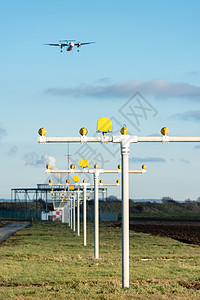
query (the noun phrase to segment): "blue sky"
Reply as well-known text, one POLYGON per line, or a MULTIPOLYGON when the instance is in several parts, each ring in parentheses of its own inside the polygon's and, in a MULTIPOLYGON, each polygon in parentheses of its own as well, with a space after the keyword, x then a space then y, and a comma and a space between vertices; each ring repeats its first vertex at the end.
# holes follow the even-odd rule
MULTIPOLYGON (((76 136, 81 126, 87 126, 90 136, 95 134, 97 120, 103 116, 113 119, 113 130, 118 132, 122 125, 126 124, 131 134, 144 136, 158 134, 163 126, 168 126, 171 135, 200 135, 200 43, 199 39, 200 29, 200 2, 194 0, 160 1, 156 0, 128 1, 74 1, 17 1, 11 0, 2 2, 0 9, 0 53, 1 57, 0 90, 1 111, 0 116, 1 182, 0 198, 10 198, 10 188, 19 187, 34 187, 38 183, 47 182, 44 165, 49 159, 56 168, 66 168, 67 145, 37 145, 37 132, 40 127, 46 127, 49 136, 76 136), (54 43, 63 39, 75 39, 79 41, 96 41, 91 45, 82 47, 79 53, 75 50, 61 53, 58 48, 42 45, 46 43, 54 43), (136 121, 132 112, 137 113, 138 99, 149 109, 146 115, 142 114, 136 121)), ((130 168, 140 168, 143 161, 148 167, 148 174, 144 176, 132 175, 130 179, 130 198, 160 198, 170 196, 180 201, 188 198, 195 199, 200 196, 198 171, 200 148, 197 144, 132 144, 130 156, 130 168)), ((94 151, 87 155, 92 164, 97 161, 101 167, 115 168, 120 160, 120 151, 112 146, 92 145, 94 151)), ((87 149, 77 145, 70 145, 71 160, 78 161, 87 149), (84 150, 80 155, 80 149, 84 150)), ((111 175, 102 179, 106 182, 118 179, 111 175)), ((119 196, 121 191, 113 188, 109 193, 119 196)))

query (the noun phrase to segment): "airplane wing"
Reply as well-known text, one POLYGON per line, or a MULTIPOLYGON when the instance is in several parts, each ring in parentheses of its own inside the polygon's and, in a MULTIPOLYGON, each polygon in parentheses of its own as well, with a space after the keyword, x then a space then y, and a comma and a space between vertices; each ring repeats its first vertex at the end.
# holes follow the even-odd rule
POLYGON ((73 45, 78 46, 85 45, 94 43, 96 42, 86 42, 84 43, 76 43, 73 45))
POLYGON ((62 46, 63 47, 64 46, 68 46, 68 44, 62 43, 59 43, 55 44, 44 44, 44 45, 57 46, 62 46))

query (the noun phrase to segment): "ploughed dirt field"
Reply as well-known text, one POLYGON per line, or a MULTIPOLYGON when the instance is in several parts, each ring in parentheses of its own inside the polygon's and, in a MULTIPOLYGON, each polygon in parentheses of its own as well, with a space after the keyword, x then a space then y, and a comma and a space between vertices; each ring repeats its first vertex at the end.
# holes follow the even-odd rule
MULTIPOLYGON (((130 230, 134 230, 135 232, 139 232, 148 233, 152 235, 157 235, 165 237, 169 237, 180 241, 186 243, 200 245, 200 220, 190 219, 182 219, 152 218, 130 218, 130 230)), ((122 226, 119 223, 115 226, 122 226)))

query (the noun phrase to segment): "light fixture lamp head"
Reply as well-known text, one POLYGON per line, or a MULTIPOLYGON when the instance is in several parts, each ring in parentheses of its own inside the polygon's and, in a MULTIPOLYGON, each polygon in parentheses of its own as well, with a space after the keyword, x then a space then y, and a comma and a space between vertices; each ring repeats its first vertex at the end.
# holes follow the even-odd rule
POLYGON ((121 134, 123 135, 127 135, 128 133, 128 129, 125 124, 124 124, 120 131, 121 134))
POLYGON ((79 131, 80 135, 82 136, 87 135, 88 131, 85 127, 82 127, 79 131))
POLYGON ((80 163, 80 167, 87 168, 85 167, 89 167, 89 163, 87 159, 86 158, 82 158, 84 159, 81 159, 80 163))
POLYGON ((39 129, 38 132, 40 136, 45 136, 47 132, 45 128, 44 129, 43 127, 39 129))
POLYGON ((160 132, 161 132, 162 135, 168 135, 169 131, 167 127, 163 127, 160 132))
POLYGON ((97 123, 97 128, 96 132, 102 132, 104 134, 109 132, 110 134, 112 131, 112 123, 110 119, 106 117, 103 117, 99 119, 97 123))
POLYGON ((79 176, 75 175, 73 178, 74 183, 75 182, 79 182, 79 176))

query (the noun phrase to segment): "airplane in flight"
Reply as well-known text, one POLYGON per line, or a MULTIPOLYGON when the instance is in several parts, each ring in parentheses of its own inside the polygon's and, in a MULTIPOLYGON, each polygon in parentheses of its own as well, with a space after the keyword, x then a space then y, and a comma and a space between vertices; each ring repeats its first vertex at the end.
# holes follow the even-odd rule
POLYGON ((80 46, 94 43, 96 42, 76 42, 76 40, 61 40, 63 41, 59 41, 59 43, 55 43, 45 44, 43 45, 56 46, 60 47, 61 51, 62 52, 63 52, 62 49, 65 47, 67 47, 66 51, 71 51, 75 45, 77 48, 78 53, 79 51, 80 46))

